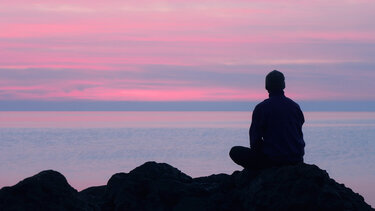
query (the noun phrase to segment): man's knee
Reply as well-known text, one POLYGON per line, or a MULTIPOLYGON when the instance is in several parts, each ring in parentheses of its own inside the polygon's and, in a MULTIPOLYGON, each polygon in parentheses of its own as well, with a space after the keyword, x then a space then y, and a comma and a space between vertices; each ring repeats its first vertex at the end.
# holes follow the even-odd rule
POLYGON ((238 153, 239 149, 238 151, 239 146, 235 146, 233 147, 232 147, 229 153, 230 158, 233 160, 234 160, 234 159, 238 153))
POLYGON ((229 153, 229 155, 233 161, 237 162, 248 159, 249 153, 250 153, 250 149, 246 147, 240 146, 236 146, 232 147, 229 153))

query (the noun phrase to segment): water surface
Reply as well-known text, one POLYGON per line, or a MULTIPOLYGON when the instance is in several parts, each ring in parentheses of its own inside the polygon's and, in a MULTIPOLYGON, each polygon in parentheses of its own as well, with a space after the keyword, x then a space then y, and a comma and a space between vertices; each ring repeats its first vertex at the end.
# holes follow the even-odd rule
MULTIPOLYGON (((0 112, 0 187, 12 185, 24 178, 46 169, 54 169, 64 174, 72 186, 80 190, 90 186, 105 184, 113 173, 122 172, 127 172, 147 161, 167 162, 193 177, 202 176, 218 173, 230 173, 241 168, 232 163, 228 155, 229 149, 235 145, 249 146, 248 129, 251 122, 251 112, 0 112)), ((328 172, 337 181, 345 184, 364 196, 366 201, 374 206, 375 202, 375 131, 375 112, 305 112, 306 123, 303 128, 306 145, 305 162, 317 165, 328 172)))

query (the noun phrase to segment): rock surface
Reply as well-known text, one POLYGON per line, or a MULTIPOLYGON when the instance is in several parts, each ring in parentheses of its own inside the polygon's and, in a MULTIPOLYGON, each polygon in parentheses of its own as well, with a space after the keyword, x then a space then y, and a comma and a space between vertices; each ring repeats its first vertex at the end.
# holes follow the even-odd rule
POLYGON ((192 210, 196 211, 201 210, 373 210, 369 205, 365 203, 363 197, 343 185, 336 182, 328 176, 327 172, 314 165, 302 164, 293 166, 275 167, 256 172, 252 172, 245 170, 235 172, 231 175, 221 174, 197 178, 192 178, 173 167, 164 163, 147 162, 128 173, 118 173, 112 176, 106 186, 92 187, 78 192, 68 184, 64 176, 52 170, 44 171, 32 177, 26 179, 11 187, 5 187, 0 190, 0 210, 192 210))
POLYGON ((89 204, 84 200, 80 198, 77 191, 69 185, 65 177, 58 172, 51 170, 46 170, 26 179, 11 187, 5 187, 0 190, 0 210, 89 210, 90 208, 89 204))

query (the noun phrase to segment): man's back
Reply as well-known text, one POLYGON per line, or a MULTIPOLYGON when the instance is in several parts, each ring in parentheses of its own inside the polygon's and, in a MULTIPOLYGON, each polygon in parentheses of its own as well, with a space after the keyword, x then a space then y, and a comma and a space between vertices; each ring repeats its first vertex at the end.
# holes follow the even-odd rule
POLYGON ((253 111, 252 122, 249 132, 250 138, 250 148, 241 146, 233 146, 228 154, 235 163, 245 168, 256 169, 260 169, 273 166, 297 164, 303 162, 303 159, 305 143, 303 139, 302 126, 304 122, 304 116, 298 104, 284 95, 285 83, 285 76, 280 72, 275 70, 266 75, 265 87, 269 94, 269 98, 258 104, 253 111))
POLYGON ((283 95, 285 94, 281 91, 276 93, 270 93, 270 97, 257 105, 253 112, 252 124, 250 130, 250 143, 252 148, 257 146, 267 157, 274 161, 281 162, 303 162, 304 148, 305 144, 303 139, 302 126, 304 122, 304 116, 298 104, 283 95))

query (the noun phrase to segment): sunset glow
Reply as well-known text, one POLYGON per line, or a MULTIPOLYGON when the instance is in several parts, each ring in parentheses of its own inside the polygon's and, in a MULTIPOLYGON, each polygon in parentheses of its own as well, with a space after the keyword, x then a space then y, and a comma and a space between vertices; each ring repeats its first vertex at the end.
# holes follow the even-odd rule
POLYGON ((374 90, 375 68, 375 2, 371 0, 319 1, 241 1, 232 2, 224 1, 121 1, 117 0, 105 1, 34 1, 16 0, 1 4, 0 12, 0 100, 52 100, 159 101, 237 101, 260 100, 267 96, 264 87, 264 76, 275 68, 285 73, 287 82, 287 95, 300 100, 375 100, 374 90))

